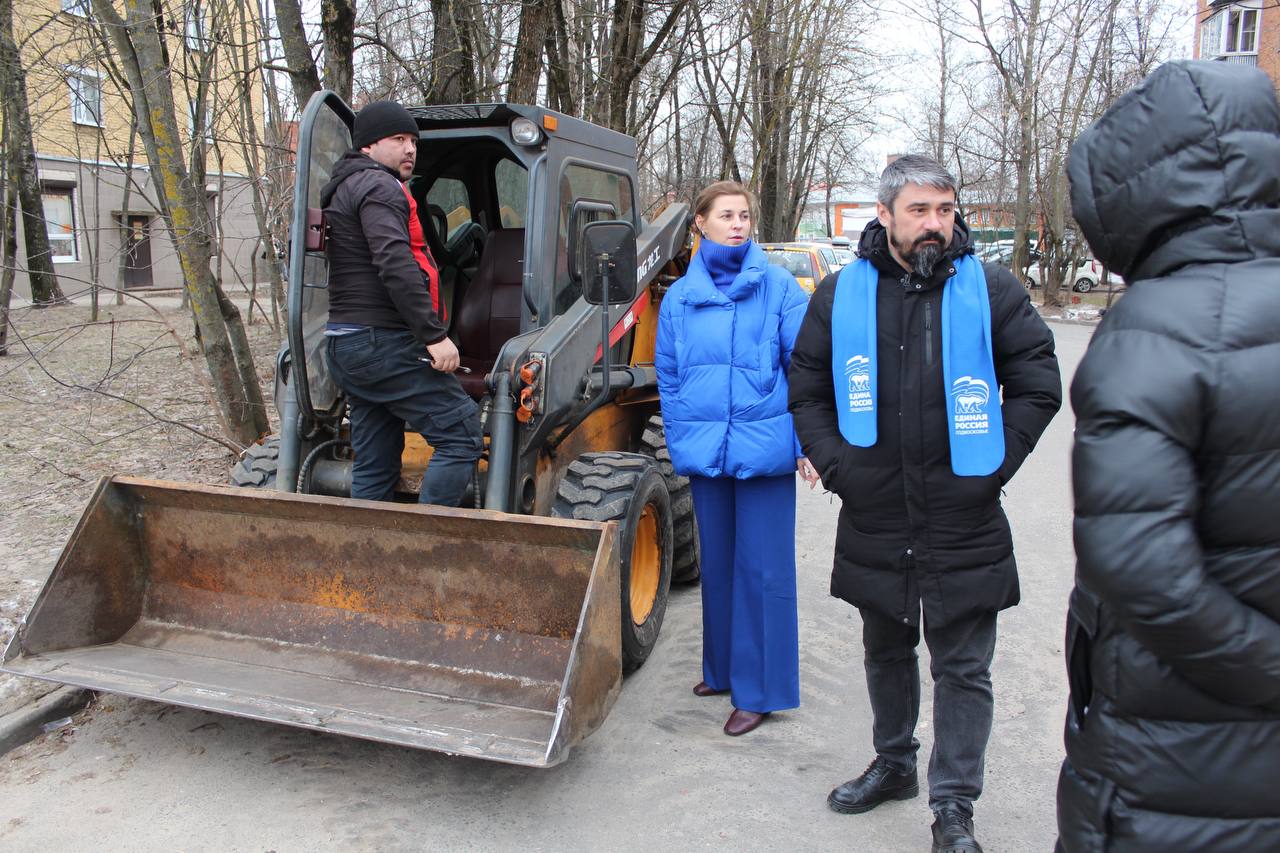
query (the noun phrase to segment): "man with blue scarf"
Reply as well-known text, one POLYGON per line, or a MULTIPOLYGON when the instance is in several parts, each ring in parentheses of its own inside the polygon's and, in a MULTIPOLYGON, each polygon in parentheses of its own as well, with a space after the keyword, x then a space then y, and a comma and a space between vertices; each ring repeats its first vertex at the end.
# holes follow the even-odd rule
POLYGON ((915 728, 919 711, 920 685, 916 650, 922 631, 930 652, 934 692, 934 741, 928 772, 934 853, 981 853, 973 825, 973 802, 980 796, 994 704, 990 676, 998 611, 1018 603, 1019 589, 1009 524, 1000 505, 1000 491, 1024 461, 1061 404, 1061 384, 1051 333, 1010 271, 975 260, 968 230, 956 212, 956 182, 941 165, 925 157, 904 156, 891 163, 880 179, 877 215, 860 240, 858 260, 825 280, 815 292, 797 340, 789 374, 789 403, 803 451, 841 502, 831 593, 858 607, 863 623, 864 665, 873 715, 874 760, 862 775, 832 790, 827 802, 836 812, 857 813, 918 794, 915 728))

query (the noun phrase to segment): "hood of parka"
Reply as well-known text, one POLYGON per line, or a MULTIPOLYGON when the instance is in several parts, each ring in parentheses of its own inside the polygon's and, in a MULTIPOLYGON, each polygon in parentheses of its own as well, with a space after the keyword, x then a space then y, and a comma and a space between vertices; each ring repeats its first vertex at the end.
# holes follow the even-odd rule
POLYGON ((1077 138, 1071 149, 1068 168, 1073 212, 1097 258, 1131 282, 1165 275, 1191 263, 1233 263, 1280 254, 1280 113, 1272 80, 1256 68, 1209 61, 1182 61, 1165 64, 1119 100, 1077 138))
MULTIPOLYGON (((900 278, 908 272, 899 264, 890 251, 888 231, 878 219, 870 222, 864 229, 860 238, 857 251, 859 257, 869 259, 880 271, 900 278)), ((942 261, 953 262, 964 254, 973 254, 972 234, 961 216, 957 212, 951 242, 946 248, 925 289, 942 286, 955 271, 952 265, 942 261)), ((912 280, 917 279, 913 270, 910 274, 912 280)))

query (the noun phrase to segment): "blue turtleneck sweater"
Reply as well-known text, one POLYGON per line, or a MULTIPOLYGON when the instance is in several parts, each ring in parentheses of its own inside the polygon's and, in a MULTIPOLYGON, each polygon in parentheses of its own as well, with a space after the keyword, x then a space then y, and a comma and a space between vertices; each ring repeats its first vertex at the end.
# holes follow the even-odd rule
POLYGON ((716 287, 722 289, 728 287, 742 270, 743 262, 752 241, 748 239, 738 246, 727 246, 705 238, 700 241, 698 252, 716 287))

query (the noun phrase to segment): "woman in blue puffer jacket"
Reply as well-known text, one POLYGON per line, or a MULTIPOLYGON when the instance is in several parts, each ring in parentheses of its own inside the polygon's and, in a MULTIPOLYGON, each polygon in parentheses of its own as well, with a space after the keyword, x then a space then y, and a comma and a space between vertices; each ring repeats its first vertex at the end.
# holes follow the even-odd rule
POLYGON ((698 697, 730 692, 734 708, 724 728, 727 735, 741 735, 757 727, 770 712, 799 706, 799 670, 794 537, 796 470, 813 486, 819 477, 800 451, 787 406, 787 370, 794 341, 807 307, 807 297, 791 274, 766 262, 764 251, 750 239, 752 196, 741 184, 725 181, 704 188, 695 204, 695 225, 702 239, 685 276, 673 284, 661 304, 655 356, 668 449, 676 472, 690 477, 701 543, 703 624, 703 680, 693 688, 698 697))

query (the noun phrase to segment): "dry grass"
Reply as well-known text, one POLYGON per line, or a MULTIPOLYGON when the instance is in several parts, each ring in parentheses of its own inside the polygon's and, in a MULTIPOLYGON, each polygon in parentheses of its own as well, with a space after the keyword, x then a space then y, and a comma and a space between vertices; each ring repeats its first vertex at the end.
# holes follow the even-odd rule
MULTIPOLYGON (((178 426, 160 423, 129 400, 161 416, 216 435, 220 428, 200 378, 205 363, 194 351, 191 319, 174 299, 159 299, 152 305, 136 303, 104 307, 98 322, 91 322, 88 305, 18 310, 12 314, 8 356, 0 359, 0 537, 0 643, 6 643, 37 594, 99 477, 114 474, 224 484, 235 459, 224 447, 178 426)), ((270 400, 278 335, 272 327, 260 321, 248 329, 264 391, 270 400)), ((0 715, 27 699, 34 686, 25 680, 0 676, 0 715)))

